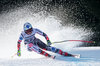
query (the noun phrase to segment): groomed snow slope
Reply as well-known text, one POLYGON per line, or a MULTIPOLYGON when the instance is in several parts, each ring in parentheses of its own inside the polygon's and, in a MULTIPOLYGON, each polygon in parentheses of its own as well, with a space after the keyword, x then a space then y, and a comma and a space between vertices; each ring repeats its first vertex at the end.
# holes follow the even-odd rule
POLYGON ((70 51, 68 52, 70 53, 77 54, 81 54, 81 58, 77 59, 77 58, 68 57, 64 57, 57 54, 55 55, 57 56, 56 59, 46 58, 44 57, 32 59, 29 58, 25 59, 20 58, 22 59, 1 59, 0 62, 0 66, 100 66, 100 55, 99 57, 100 53, 100 47, 82 47, 80 48, 74 48, 70 51))

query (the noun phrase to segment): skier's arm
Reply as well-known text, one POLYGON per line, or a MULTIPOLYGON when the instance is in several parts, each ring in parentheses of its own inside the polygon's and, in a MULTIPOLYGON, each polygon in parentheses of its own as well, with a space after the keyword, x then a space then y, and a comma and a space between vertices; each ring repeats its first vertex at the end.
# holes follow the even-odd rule
POLYGON ((21 56, 21 46, 20 46, 23 39, 23 38, 22 34, 21 34, 18 41, 17 46, 18 52, 17 50, 17 55, 20 56, 21 56))
POLYGON ((51 44, 51 41, 50 41, 48 36, 44 33, 43 34, 43 35, 47 41, 48 46, 52 45, 51 44))
POLYGON ((51 41, 50 41, 48 36, 43 32, 38 29, 36 29, 36 33, 40 34, 40 35, 44 36, 47 41, 48 46, 52 45, 51 44, 51 41))

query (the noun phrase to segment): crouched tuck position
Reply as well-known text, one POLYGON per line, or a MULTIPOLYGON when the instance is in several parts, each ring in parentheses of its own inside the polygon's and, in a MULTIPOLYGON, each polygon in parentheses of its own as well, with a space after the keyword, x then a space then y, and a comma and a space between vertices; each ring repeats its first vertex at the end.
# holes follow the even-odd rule
POLYGON ((18 50, 17 55, 20 56, 21 56, 21 50, 20 46, 22 45, 20 45, 23 39, 24 39, 24 44, 28 46, 27 47, 28 51, 34 51, 38 53, 47 57, 53 58, 53 59, 56 57, 49 54, 44 51, 45 50, 60 54, 61 55, 66 56, 70 56, 74 57, 75 56, 66 52, 64 52, 60 49, 50 46, 51 44, 51 43, 48 37, 45 33, 40 30, 36 28, 33 28, 31 24, 27 22, 27 23, 24 24, 24 32, 23 30, 19 38, 17 46, 18 50), (40 35, 44 36, 47 41, 47 44, 46 44, 39 39, 35 37, 35 35, 36 33, 40 35))

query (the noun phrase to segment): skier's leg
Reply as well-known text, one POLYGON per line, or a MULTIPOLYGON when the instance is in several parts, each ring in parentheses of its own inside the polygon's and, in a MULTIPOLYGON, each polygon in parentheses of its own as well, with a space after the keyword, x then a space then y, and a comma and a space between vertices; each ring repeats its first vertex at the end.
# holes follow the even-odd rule
POLYGON ((54 56, 53 56, 40 49, 39 51, 40 53, 41 54, 47 57, 50 57, 54 59, 56 57, 54 56))
POLYGON ((49 47, 43 42, 41 40, 37 39, 35 39, 36 42, 35 43, 41 48, 45 50, 51 51, 55 53, 57 53, 64 56, 73 56, 73 55, 66 52, 64 52, 60 49, 58 49, 54 47, 49 46, 49 47))
POLYGON ((35 42, 34 43, 42 49, 46 50, 47 45, 39 39, 35 39, 35 42))
POLYGON ((73 58, 73 55, 63 51, 60 49, 53 47, 49 46, 51 47, 46 47, 46 50, 51 51, 55 53, 57 53, 64 56, 72 56, 73 58))
POLYGON ((47 57, 50 57, 54 59, 56 57, 54 56, 53 56, 40 49, 38 46, 34 45, 31 43, 27 45, 28 47, 28 51, 34 51, 38 53, 47 57))

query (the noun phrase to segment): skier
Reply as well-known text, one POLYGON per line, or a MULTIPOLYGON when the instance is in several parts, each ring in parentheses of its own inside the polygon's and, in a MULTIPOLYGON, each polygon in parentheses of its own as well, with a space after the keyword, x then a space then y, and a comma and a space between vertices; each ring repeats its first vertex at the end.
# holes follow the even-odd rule
POLYGON ((19 38, 17 46, 18 49, 17 54, 19 56, 21 56, 21 43, 24 38, 24 44, 28 46, 27 47, 28 51, 34 51, 47 57, 53 58, 53 59, 57 56, 53 56, 49 54, 44 51, 45 50, 60 54, 61 55, 66 56, 75 57, 78 55, 73 55, 66 52, 64 52, 60 49, 50 46, 51 44, 51 42, 48 37, 45 33, 36 28, 33 28, 31 24, 27 22, 27 23, 24 24, 24 32, 23 30, 19 38), (47 41, 47 44, 46 44, 39 39, 35 37, 35 35, 36 33, 40 35, 44 36, 47 41))

